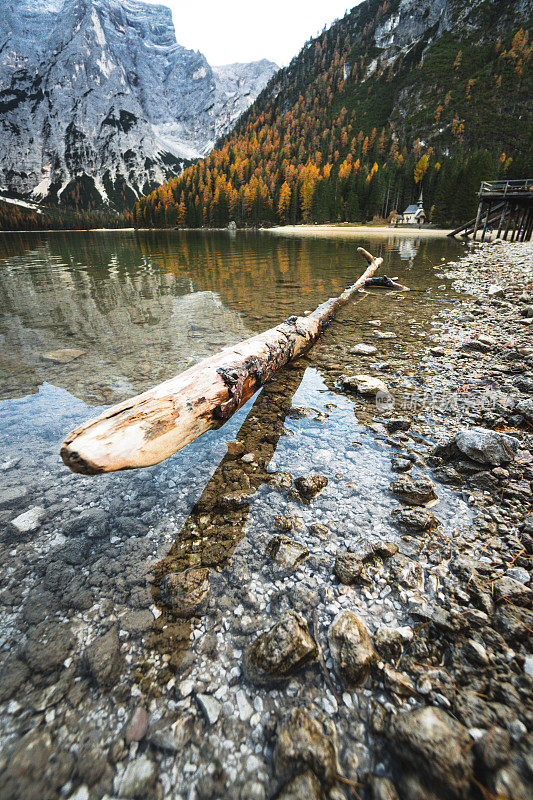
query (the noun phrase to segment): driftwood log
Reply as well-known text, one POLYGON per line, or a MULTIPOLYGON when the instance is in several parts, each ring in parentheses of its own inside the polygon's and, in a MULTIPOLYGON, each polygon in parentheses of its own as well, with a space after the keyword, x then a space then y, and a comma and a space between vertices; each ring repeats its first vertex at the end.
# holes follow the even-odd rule
POLYGON ((383 263, 362 248, 357 248, 370 264, 363 275, 338 297, 329 299, 307 316, 291 317, 279 325, 204 360, 177 376, 135 397, 113 406, 97 417, 81 425, 67 436, 61 447, 61 458, 72 471, 87 475, 95 475, 113 471, 146 467, 160 462, 172 455, 207 431, 221 427, 279 369, 308 350, 341 307, 346 304, 383 263))

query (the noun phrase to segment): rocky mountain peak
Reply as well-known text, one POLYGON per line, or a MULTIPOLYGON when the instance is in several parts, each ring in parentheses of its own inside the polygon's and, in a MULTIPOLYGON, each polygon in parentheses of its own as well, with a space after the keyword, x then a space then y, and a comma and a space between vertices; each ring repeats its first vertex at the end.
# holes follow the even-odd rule
POLYGON ((252 103, 277 68, 269 61, 212 68, 201 53, 179 46, 169 8, 132 0, 10 0, 0 25, 0 182, 1 190, 81 207, 109 202, 119 207, 131 204, 135 198, 174 174, 178 174, 186 163, 208 153, 219 136, 229 131, 240 114, 252 103))

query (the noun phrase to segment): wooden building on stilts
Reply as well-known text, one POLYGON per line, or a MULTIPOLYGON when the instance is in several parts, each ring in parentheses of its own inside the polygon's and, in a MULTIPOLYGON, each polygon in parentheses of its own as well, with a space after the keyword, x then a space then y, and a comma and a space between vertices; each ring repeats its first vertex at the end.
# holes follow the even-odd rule
POLYGON ((530 241, 533 231, 533 180, 524 180, 506 181, 486 181, 482 182, 479 194, 479 205, 476 217, 453 231, 448 235, 453 236, 459 235, 465 238, 471 236, 475 241, 479 230, 481 232, 480 240, 484 242, 488 231, 496 231, 496 238, 501 238, 507 241, 530 241))

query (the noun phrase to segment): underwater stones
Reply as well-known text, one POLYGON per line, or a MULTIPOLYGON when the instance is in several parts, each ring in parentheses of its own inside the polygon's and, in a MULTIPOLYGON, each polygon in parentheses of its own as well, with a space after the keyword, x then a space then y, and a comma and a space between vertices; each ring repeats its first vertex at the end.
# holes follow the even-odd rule
POLYGON ((221 712, 221 705, 216 698, 211 695, 200 693, 197 697, 198 702, 209 724, 213 725, 217 722, 221 712))
POLYGON ((120 644, 118 636, 118 631, 116 626, 106 633, 100 636, 91 643, 86 650, 84 655, 87 668, 89 673, 100 688, 108 690, 112 688, 117 682, 121 673, 123 665, 123 659, 120 653, 120 644))
POLYGON ((385 664, 383 671, 383 677, 384 685, 391 691, 400 696, 412 696, 417 693, 413 682, 407 674, 395 669, 388 664, 385 664))
POLYGON ((160 720, 149 727, 146 738, 152 746, 160 750, 171 753, 178 753, 187 745, 194 735, 195 729, 195 718, 190 712, 183 715, 172 719, 164 717, 160 720))
POLYGON ((435 491, 435 484, 428 478, 424 476, 419 476, 413 477, 406 475, 402 475, 393 482, 390 487, 391 491, 404 502, 410 505, 419 506, 437 499, 437 495, 435 491))
POLYGON ((149 712, 142 706, 138 706, 133 713, 125 731, 125 740, 128 745, 134 742, 141 741, 144 737, 148 728, 150 716, 149 712))
POLYGON ((285 491, 290 489, 292 485, 292 476, 290 472, 284 471, 278 471, 271 474, 269 478, 269 484, 275 489, 281 491, 285 491))
POLYGON ((433 529, 439 525, 439 520, 434 516, 432 512, 424 508, 418 507, 404 508, 395 509, 390 513, 395 522, 403 529, 413 532, 423 532, 433 529))
POLYGON ((303 797, 307 800, 325 800, 325 796, 322 790, 320 782, 311 770, 308 770, 298 775, 283 786, 279 794, 276 795, 276 800, 302 800, 303 797))
POLYGON ((364 567, 362 559, 355 553, 348 552, 341 553, 336 556, 334 567, 334 573, 342 584, 349 585, 357 582, 363 571, 364 567))
POLYGON ((284 535, 279 535, 271 539, 267 546, 267 555, 281 568, 287 570, 295 570, 309 555, 309 550, 304 546, 284 535))
POLYGON ((42 354, 42 359, 64 364, 68 363, 86 354, 86 351, 75 348, 64 348, 42 354))
POLYGON ((369 375, 359 374, 361 375, 345 376, 341 376, 341 382, 343 389, 365 396, 374 397, 379 393, 388 393, 387 385, 381 380, 369 375))
POLYGON ((302 771, 307 767, 324 785, 332 785, 336 779, 337 771, 337 759, 335 747, 330 737, 326 735, 320 723, 304 710, 299 708, 292 710, 279 729, 274 752, 274 761, 277 774, 281 777, 288 777, 296 772, 302 771))
POLYGON ((348 349, 349 354, 360 355, 372 355, 377 353, 377 347, 363 343, 360 343, 348 349))
POLYGON ((373 637, 374 645, 380 656, 387 659, 397 659, 401 654, 406 637, 405 630, 383 626, 380 626, 377 630, 373 637))
POLYGON ((41 506, 34 506, 29 509, 12 520, 11 521, 11 526, 19 533, 23 534, 35 532, 40 527, 45 514, 45 509, 41 506))
POLYGON ((128 798, 132 800, 141 800, 149 795, 154 788, 157 777, 157 765, 145 755, 142 755, 128 763, 121 780, 118 793, 118 797, 123 798, 128 798))
POLYGON ((391 460, 391 468, 393 472, 403 473, 411 469, 413 463, 408 459, 397 457, 393 457, 391 460))
POLYGON ((498 466, 512 462, 519 448, 519 441, 515 438, 489 429, 479 428, 461 430, 446 443, 437 445, 434 449, 433 454, 446 460, 463 457, 480 464, 491 466, 498 466))
POLYGON ((359 618, 352 611, 344 611, 335 618, 329 629, 328 635, 331 652, 339 675, 349 684, 357 684, 363 681, 376 658, 376 654, 369 634, 366 628, 359 618))
POLYGON ((322 490, 328 483, 328 479, 324 476, 317 474, 308 474, 296 478, 294 482, 295 488, 303 499, 308 502, 322 490))
POLYGON ((74 637, 68 625, 57 623, 42 622, 31 629, 24 650, 24 657, 27 664, 33 671, 41 673, 48 673, 60 668, 67 657, 74 644, 74 637))
POLYGON ((384 425, 389 433, 404 432, 408 430, 411 426, 411 422, 409 419, 401 417, 397 417, 395 418, 391 418, 384 421, 384 425))
POLYGON ((269 629, 254 640, 245 652, 243 665, 246 677, 252 682, 259 685, 267 685, 283 681, 305 664, 315 659, 319 653, 316 643, 308 630, 306 622, 302 616, 294 611, 290 610, 284 614, 282 618, 269 629))
POLYGON ((187 618, 200 615, 205 612, 210 596, 209 572, 208 568, 191 568, 185 571, 177 573, 171 573, 164 578, 161 587, 161 595, 163 599, 178 617, 187 618))
POLYGON ((15 487, 0 489, 0 510, 11 508, 21 503, 26 497, 28 493, 27 487, 23 486, 15 487))
POLYGON ((428 707, 395 715, 389 724, 388 737, 392 748, 405 767, 419 773, 441 798, 460 798, 464 800, 470 796, 470 786, 473 776, 473 764, 472 743, 466 727, 454 719, 441 709, 436 707, 428 707))

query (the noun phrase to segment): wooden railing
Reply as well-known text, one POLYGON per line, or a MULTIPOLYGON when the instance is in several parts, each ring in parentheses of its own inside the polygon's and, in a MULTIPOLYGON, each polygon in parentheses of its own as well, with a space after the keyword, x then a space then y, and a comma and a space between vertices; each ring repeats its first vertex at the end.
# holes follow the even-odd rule
POLYGON ((533 179, 521 180, 499 181, 482 181, 479 193, 480 197, 487 194, 496 195, 504 197, 511 194, 527 194, 533 191, 533 179))

